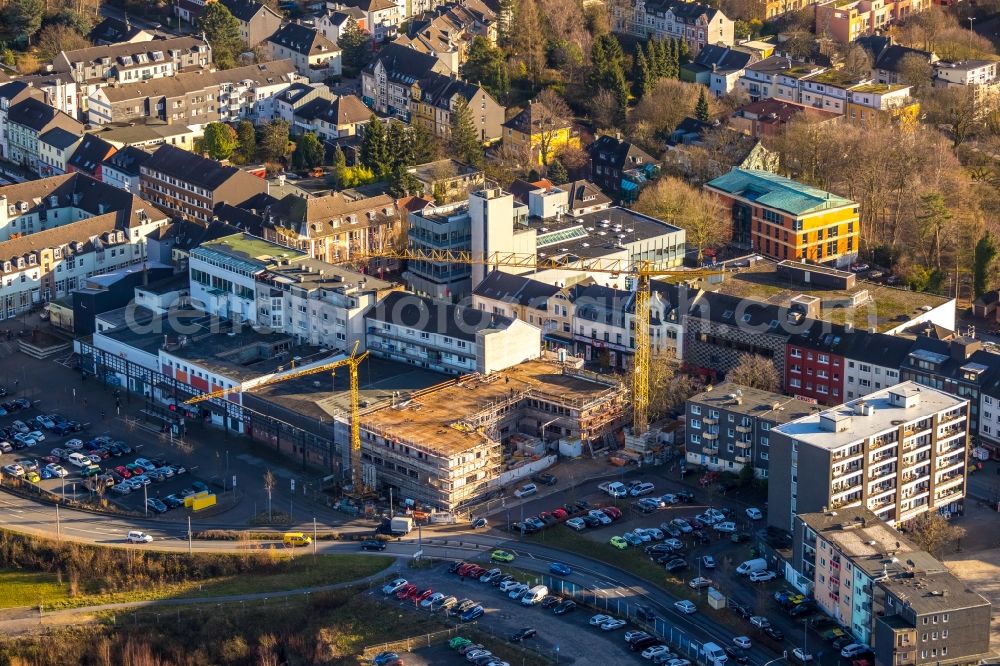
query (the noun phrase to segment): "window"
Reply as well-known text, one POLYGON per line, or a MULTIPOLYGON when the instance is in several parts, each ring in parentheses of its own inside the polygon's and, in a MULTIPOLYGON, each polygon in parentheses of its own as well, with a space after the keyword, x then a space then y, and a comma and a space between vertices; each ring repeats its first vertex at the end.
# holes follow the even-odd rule
POLYGON ((944 613, 942 616, 942 621, 944 622, 948 622, 950 614, 948 613, 944 613))
POLYGON ((692 405, 691 408, 691 413, 695 415, 699 415, 703 412, 701 412, 701 407, 698 405, 692 405))

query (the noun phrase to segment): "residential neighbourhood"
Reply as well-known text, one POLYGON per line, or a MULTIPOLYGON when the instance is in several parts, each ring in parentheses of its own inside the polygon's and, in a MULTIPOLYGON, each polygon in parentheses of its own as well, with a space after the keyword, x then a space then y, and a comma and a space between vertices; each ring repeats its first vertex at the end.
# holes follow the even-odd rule
POLYGON ((86 626, 97 638, 76 656, 79 663, 206 663, 476 663, 648 663, 690 665, 961 666, 1000 661, 1000 633, 995 625, 1000 468, 1000 5, 968 2, 567 0, 172 0, 9 1, 0 14, 0 392, 0 586, 50 585, 0 598, 0 653, 14 663, 75 663, 62 648, 37 647, 107 611, 123 620, 86 626), (113 585, 78 563, 78 547, 114 559, 127 552, 128 580, 113 585), (186 619, 225 580, 215 643, 186 619), (265 593, 285 600, 269 625, 249 618, 269 608, 265 593), (175 590, 176 618, 160 621, 164 590, 175 590), (493 581, 507 596, 483 602, 493 581), (189 645, 164 632, 196 632, 189 645))

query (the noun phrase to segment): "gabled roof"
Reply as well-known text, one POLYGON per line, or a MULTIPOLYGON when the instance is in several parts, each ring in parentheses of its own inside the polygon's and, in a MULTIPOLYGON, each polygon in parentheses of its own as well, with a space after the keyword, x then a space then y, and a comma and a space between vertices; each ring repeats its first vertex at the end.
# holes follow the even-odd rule
POLYGON ((248 23, 258 14, 263 11, 279 16, 278 14, 265 5, 254 0, 220 0, 222 5, 223 4, 236 19, 244 23, 248 23))
POLYGON ((536 100, 531 100, 523 110, 504 124, 503 126, 525 134, 533 134, 541 132, 544 124, 548 124, 550 118, 553 122, 553 127, 563 128, 571 126, 571 120, 558 118, 542 103, 536 100))
POLYGON ((31 88, 27 83, 21 80, 14 80, 3 83, 0 87, 0 98, 7 99, 10 103, 30 96, 31 88))
POLYGON ((655 163, 659 162, 643 150, 628 142, 608 135, 604 135, 597 138, 588 149, 592 160, 596 163, 607 166, 612 166, 618 169, 628 169, 643 164, 655 163))
POLYGON ((182 51, 188 51, 196 47, 209 48, 207 42, 199 37, 175 37, 166 39, 156 39, 144 42, 122 43, 91 47, 69 51, 63 51, 60 55, 65 57, 70 64, 80 62, 88 65, 107 57, 113 61, 119 58, 141 54, 150 55, 155 52, 182 51))
POLYGON ((546 306, 547 299, 559 292, 560 288, 524 276, 516 275, 493 269, 473 291, 475 295, 499 301, 518 304, 544 310, 546 306))
POLYGON ((318 238, 342 232, 345 225, 350 226, 346 218, 353 217, 355 228, 361 228, 395 213, 395 203, 391 196, 382 195, 356 200, 347 199, 342 193, 337 192, 321 197, 304 197, 294 194, 287 195, 277 203, 268 208, 268 216, 274 219, 273 223, 290 229, 305 237, 318 238))
POLYGON ((164 144, 158 147, 156 151, 146 160, 143 166, 186 182, 191 182, 210 190, 215 190, 240 170, 231 166, 226 166, 215 160, 207 158, 173 146, 164 144))
POLYGON ((480 91, 482 87, 457 78, 432 72, 421 78, 418 83, 421 93, 421 102, 442 109, 451 111, 451 101, 456 95, 462 98, 467 102, 471 102, 480 91))
POLYGON ((765 171, 734 168, 729 172, 709 182, 705 186, 767 206, 794 215, 802 215, 820 211, 856 205, 853 201, 802 183, 765 171))
POLYGON ((595 184, 587 180, 582 179, 559 185, 560 188, 568 191, 570 196, 569 207, 571 211, 580 208, 587 208, 595 206, 608 205, 612 204, 612 199, 608 196, 595 184))
POLYGON ((529 192, 540 189, 544 189, 548 190, 554 186, 552 182, 544 178, 537 181, 531 182, 518 178, 516 178, 506 190, 513 195, 514 199, 523 204, 527 205, 529 192))
POLYGON ((318 118, 334 126, 340 126, 367 122, 371 116, 371 110, 355 95, 341 95, 334 100, 319 114, 318 118))
POLYGON ((268 39, 271 43, 282 46, 302 55, 316 55, 340 51, 339 47, 315 29, 295 23, 287 23, 280 28, 268 39))
POLYGON ((867 50, 872 57, 873 63, 873 68, 898 73, 901 62, 907 55, 915 55, 930 63, 937 62, 937 57, 934 53, 906 47, 893 43, 892 38, 878 35, 859 37, 856 42, 867 50))
POLYGON ((706 133, 715 127, 712 123, 699 120, 688 116, 683 118, 674 129, 668 142, 668 145, 676 145, 682 143, 690 143, 689 139, 696 137, 699 139, 706 133))
POLYGON ((137 36, 143 29, 116 18, 108 17, 96 25, 91 31, 88 36, 89 40, 96 44, 114 44, 122 42, 127 42, 137 36))
POLYGON ((100 92, 111 102, 122 102, 150 97, 165 97, 178 96, 215 85, 247 80, 258 86, 288 84, 297 76, 294 64, 290 58, 225 70, 184 72, 171 77, 165 77, 139 82, 101 88, 100 92))
POLYGON ((721 45, 705 45, 694 59, 694 63, 716 71, 737 71, 756 61, 757 57, 754 53, 747 52, 721 45))
POLYGON ((39 142, 52 146, 59 150, 64 150, 75 144, 80 139, 79 135, 68 131, 60 127, 56 127, 39 136, 39 142))
POLYGON ((277 95, 277 99, 291 104, 295 104, 300 99, 314 90, 312 86, 300 82, 296 82, 277 95))
POLYGON ((679 22, 687 24, 694 24, 699 18, 704 17, 706 21, 713 21, 719 10, 704 4, 679 0, 652 0, 646 3, 646 14, 671 12, 679 22))
POLYGON ((117 149, 113 145, 93 134, 86 134, 67 164, 80 171, 93 175, 105 159, 117 149))
POLYGON ((53 127, 60 126, 68 130, 82 133, 84 126, 65 113, 52 107, 37 99, 30 97, 11 106, 8 110, 8 122, 27 127, 36 132, 41 133, 53 127))
POLYGON ((392 80, 411 84, 433 72, 439 71, 444 67, 436 57, 416 51, 400 44, 390 43, 382 48, 371 63, 366 68, 370 73, 378 63, 385 68, 387 76, 392 80))
POLYGON ((128 176, 137 177, 141 175, 141 166, 150 158, 150 153, 133 146, 126 146, 104 160, 104 165, 128 176))

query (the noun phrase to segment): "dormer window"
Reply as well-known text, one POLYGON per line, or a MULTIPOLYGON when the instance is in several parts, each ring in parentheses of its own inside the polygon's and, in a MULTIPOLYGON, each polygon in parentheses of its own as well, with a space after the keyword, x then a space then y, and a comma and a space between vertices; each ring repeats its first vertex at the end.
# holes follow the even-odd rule
POLYGON ((37 256, 34 254, 30 254, 28 257, 28 265, 33 266, 37 264, 37 256))

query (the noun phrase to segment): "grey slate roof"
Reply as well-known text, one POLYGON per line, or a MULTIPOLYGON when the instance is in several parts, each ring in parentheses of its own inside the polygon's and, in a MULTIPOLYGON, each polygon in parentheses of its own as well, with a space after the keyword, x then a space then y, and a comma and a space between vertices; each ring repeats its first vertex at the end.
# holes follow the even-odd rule
POLYGON ((386 70, 388 78, 392 80, 407 83, 413 83, 431 73, 438 62, 437 58, 431 55, 422 53, 398 44, 390 43, 383 47, 372 62, 365 69, 371 73, 377 63, 382 63, 386 70))
POLYGON ((93 134, 86 134, 67 164, 80 171, 93 175, 109 153, 116 149, 113 145, 93 134))
POLYGON ((226 166, 218 162, 170 145, 161 145, 150 157, 143 166, 188 182, 193 182, 209 190, 214 190, 225 182, 239 170, 234 167, 226 166))
POLYGON ((60 150, 64 150, 75 143, 79 138, 79 136, 60 127, 56 127, 46 132, 39 137, 39 141, 52 146, 60 150))
POLYGON ((510 318, 409 293, 400 291, 392 291, 382 301, 365 315, 366 319, 419 329, 421 331, 439 334, 459 340, 475 341, 478 330, 504 328, 514 322, 510 318))
POLYGON ((149 153, 137 147, 131 146, 126 146, 105 160, 104 165, 108 166, 126 175, 133 177, 138 177, 141 172, 141 166, 151 157, 149 153))
POLYGON ((295 23, 286 23, 267 40, 272 43, 282 46, 303 55, 313 55, 340 51, 339 47, 315 29, 295 23))
POLYGON ((486 298, 533 307, 537 309, 545 309, 546 300, 560 291, 559 288, 530 278, 494 270, 474 289, 473 294, 486 298))

